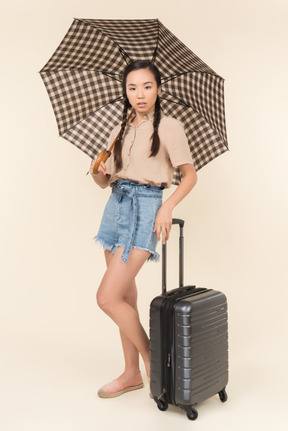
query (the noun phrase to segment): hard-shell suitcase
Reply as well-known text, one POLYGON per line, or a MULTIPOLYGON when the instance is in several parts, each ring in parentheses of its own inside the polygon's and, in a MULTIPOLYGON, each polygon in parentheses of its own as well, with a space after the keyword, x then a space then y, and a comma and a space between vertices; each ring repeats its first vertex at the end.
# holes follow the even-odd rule
POLYGON ((209 289, 192 286, 183 286, 183 231, 184 221, 179 219, 173 219, 173 224, 179 224, 180 228, 179 249, 179 288, 166 292, 166 244, 162 246, 162 294, 151 301, 150 313, 151 393, 159 409, 163 411, 167 410, 169 404, 177 405, 185 410, 190 420, 195 420, 198 415, 197 410, 192 406, 217 394, 222 402, 227 401, 226 387, 228 380, 228 343, 227 320, 227 301, 225 295, 221 292, 209 289))

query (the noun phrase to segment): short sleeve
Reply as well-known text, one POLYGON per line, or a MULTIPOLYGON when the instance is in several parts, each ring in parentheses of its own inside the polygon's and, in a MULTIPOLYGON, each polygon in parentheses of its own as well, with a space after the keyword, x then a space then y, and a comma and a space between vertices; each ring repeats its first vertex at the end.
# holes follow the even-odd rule
POLYGON ((173 167, 177 167, 183 164, 193 164, 193 162, 187 137, 185 133, 184 128, 181 122, 171 117, 166 117, 167 123, 168 123, 165 128, 165 146, 167 150, 171 163, 173 167))

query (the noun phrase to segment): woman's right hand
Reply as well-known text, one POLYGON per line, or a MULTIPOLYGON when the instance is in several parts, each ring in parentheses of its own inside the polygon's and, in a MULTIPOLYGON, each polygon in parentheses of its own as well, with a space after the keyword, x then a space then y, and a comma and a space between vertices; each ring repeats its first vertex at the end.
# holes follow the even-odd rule
POLYGON ((97 172, 93 172, 94 167, 96 163, 97 159, 94 159, 91 164, 90 167, 90 174, 93 175, 98 175, 96 174, 100 173, 105 176, 107 174, 106 170, 106 166, 104 162, 102 161, 101 161, 97 172))

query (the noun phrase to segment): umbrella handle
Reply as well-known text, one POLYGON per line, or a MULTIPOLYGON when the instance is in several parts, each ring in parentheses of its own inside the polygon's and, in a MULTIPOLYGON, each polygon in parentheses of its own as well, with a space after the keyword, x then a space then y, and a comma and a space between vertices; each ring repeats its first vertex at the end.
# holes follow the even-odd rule
MULTIPOLYGON (((104 150, 100 152, 96 160, 95 164, 93 168, 93 174, 96 174, 98 171, 99 166, 102 161, 105 163, 110 156, 115 144, 118 139, 120 135, 120 132, 119 132, 108 150, 104 150)), ((133 108, 130 113, 126 120, 126 122, 127 124, 135 110, 133 108)))
MULTIPOLYGON (((111 151, 104 150, 100 152, 98 156, 95 164, 93 168, 93 174, 95 174, 97 173, 101 162, 103 161, 105 163, 110 156, 111 155, 111 151)), ((113 142, 113 143, 115 146, 115 142, 113 142)), ((112 145, 110 148, 111 149, 112 145)))

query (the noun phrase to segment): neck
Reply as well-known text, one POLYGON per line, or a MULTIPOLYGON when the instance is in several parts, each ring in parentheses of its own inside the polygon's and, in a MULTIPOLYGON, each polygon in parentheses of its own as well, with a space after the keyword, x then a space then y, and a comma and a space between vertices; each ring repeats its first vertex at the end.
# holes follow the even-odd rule
POLYGON ((133 121, 134 125, 138 125, 144 118, 147 115, 154 111, 155 110, 152 110, 147 113, 137 112, 136 113, 135 117, 133 121))

